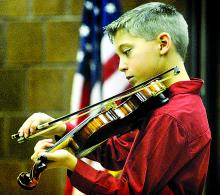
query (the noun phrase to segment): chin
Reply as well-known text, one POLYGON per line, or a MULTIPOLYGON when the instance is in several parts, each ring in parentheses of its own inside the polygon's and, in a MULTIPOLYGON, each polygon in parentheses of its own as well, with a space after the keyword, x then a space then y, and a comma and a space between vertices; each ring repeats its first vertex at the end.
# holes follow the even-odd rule
POLYGON ((132 86, 136 86, 142 83, 143 82, 135 82, 131 83, 132 86))
POLYGON ((137 85, 137 83, 130 81, 129 80, 129 84, 133 87, 137 85))

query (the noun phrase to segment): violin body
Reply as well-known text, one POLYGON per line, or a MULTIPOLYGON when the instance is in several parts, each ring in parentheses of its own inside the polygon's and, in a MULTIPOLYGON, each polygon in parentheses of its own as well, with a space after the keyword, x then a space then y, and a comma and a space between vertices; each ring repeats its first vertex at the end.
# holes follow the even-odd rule
POLYGON ((72 146, 75 154, 78 158, 82 158, 95 149, 110 137, 115 136, 119 136, 133 130, 137 128, 139 123, 139 120, 147 114, 152 110, 156 108, 161 106, 169 101, 169 98, 165 96, 163 92, 167 89, 161 83, 158 87, 158 83, 152 83, 151 87, 156 87, 153 91, 146 87, 139 92, 131 96, 125 101, 117 106, 106 111, 102 112, 98 114, 94 117, 79 131, 74 134, 73 138, 75 142, 72 146), (151 94, 154 93, 154 95, 151 94))
MULTIPOLYGON (((163 105, 168 102, 169 98, 165 96, 163 92, 168 89, 158 80, 154 80, 148 85, 142 88, 137 92, 127 98, 121 103, 109 109, 93 114, 87 118, 57 142, 56 142, 54 147, 48 149, 47 152, 52 152, 59 149, 66 147, 71 147, 75 154, 77 158, 81 158, 87 155, 98 147, 109 138, 113 136, 119 136, 133 130, 137 128, 138 124, 138 119, 144 116, 152 110, 163 105)), ((45 170, 47 161, 42 155, 35 164, 30 172, 23 172, 18 176, 17 181, 20 186, 25 189, 30 190, 36 187, 39 181, 41 173, 45 170)))

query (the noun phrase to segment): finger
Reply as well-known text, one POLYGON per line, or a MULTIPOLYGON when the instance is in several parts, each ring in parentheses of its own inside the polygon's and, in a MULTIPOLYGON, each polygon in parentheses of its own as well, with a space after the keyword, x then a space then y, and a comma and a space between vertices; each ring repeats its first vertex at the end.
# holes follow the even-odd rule
POLYGON ((46 156, 48 160, 53 161, 64 161, 69 154, 70 156, 70 153, 64 149, 59 149, 61 150, 57 150, 53 152, 43 153, 40 154, 46 156))
POLYGON ((41 149, 46 149, 54 146, 53 139, 49 138, 51 139, 46 139, 38 141, 34 148, 34 150, 35 152, 41 149))
POLYGON ((34 120, 36 120, 36 119, 39 114, 37 113, 32 114, 26 121, 25 121, 21 127, 18 132, 19 132, 19 136, 22 137, 23 135, 26 139, 30 134, 30 127, 34 120))
POLYGON ((47 162, 47 169, 51 169, 60 168, 59 164, 57 162, 49 161, 51 162, 47 162))
POLYGON ((29 131, 29 135, 32 135, 36 133, 37 127, 41 122, 39 121, 41 121, 41 117, 45 116, 42 114, 44 113, 37 112, 39 113, 34 113, 30 118, 29 131))
MULTIPOLYGON (((23 135, 26 139, 30 134, 31 132, 33 133, 34 131, 34 129, 32 129, 30 133, 30 129, 30 128, 33 122, 37 119, 39 120, 40 113, 35 113, 31 115, 23 124, 18 131, 20 137, 23 137, 23 135)), ((34 128, 36 127, 33 127, 37 124, 33 123, 35 124, 31 127, 34 128)))
POLYGON ((54 140, 50 139, 44 139, 46 140, 42 140, 37 143, 34 148, 34 152, 35 151, 33 155, 31 156, 31 160, 35 162, 36 162, 38 158, 42 155, 43 152, 47 151, 47 149, 55 145, 51 142, 54 140))
POLYGON ((41 155, 41 154, 45 152, 46 151, 42 149, 37 151, 31 156, 31 160, 35 162, 36 162, 41 155))
POLYGON ((64 163, 62 159, 64 158, 63 155, 65 155, 65 151, 63 154, 63 150, 58 150, 56 151, 51 153, 49 152, 45 152, 45 151, 39 154, 41 156, 42 156, 47 159, 48 163, 47 161, 47 167, 48 169, 52 169, 56 168, 65 167, 64 163))
POLYGON ((35 134, 37 130, 37 126, 40 124, 40 120, 34 120, 30 125, 29 129, 30 133, 30 135, 31 135, 35 134))
POLYGON ((19 130, 18 133, 19 131, 19 136, 22 137, 24 136, 26 138, 29 136, 30 132, 29 133, 31 122, 32 124, 32 120, 31 119, 27 119, 29 120, 26 120, 19 130))
POLYGON ((45 153, 41 153, 48 161, 48 169, 55 168, 66 168, 70 170, 74 170, 75 167, 77 162, 77 158, 64 149, 63 149, 50 153, 51 152, 45 153))

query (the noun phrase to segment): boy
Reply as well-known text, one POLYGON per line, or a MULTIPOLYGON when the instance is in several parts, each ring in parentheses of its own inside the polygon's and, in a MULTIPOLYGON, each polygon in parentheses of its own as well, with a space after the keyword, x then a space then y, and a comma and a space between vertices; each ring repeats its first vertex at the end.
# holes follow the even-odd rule
MULTIPOLYGON (((201 79, 190 79, 185 69, 184 60, 187 52, 188 40, 188 31, 187 24, 181 14, 175 10, 172 6, 157 2, 152 2, 140 6, 123 14, 121 17, 106 27, 106 31, 115 46, 116 52, 120 59, 119 70, 123 72, 131 85, 135 86, 169 69, 174 66, 178 66, 180 70, 180 74, 168 80, 164 83, 169 90, 169 102, 166 104, 152 111, 150 117, 146 114, 137 130, 126 134, 120 137, 113 137, 89 155, 93 160, 97 160, 106 168, 112 170, 123 170, 121 175, 118 179, 103 171, 97 171, 64 149, 49 153, 43 152, 49 147, 53 146, 52 139, 46 139, 38 142, 35 147, 35 152, 32 156, 32 160, 36 160, 41 154, 53 162, 48 163, 48 168, 64 167, 68 169, 68 175, 73 186, 87 194, 179 194, 202 194, 207 173, 209 159, 211 135, 205 109, 199 95, 203 82, 201 79)), ((31 116, 23 125, 19 131, 19 135, 27 137, 35 132, 37 125, 53 120, 49 115, 38 113, 31 116)), ((61 136, 73 127, 70 123, 61 125, 52 133, 61 136)))

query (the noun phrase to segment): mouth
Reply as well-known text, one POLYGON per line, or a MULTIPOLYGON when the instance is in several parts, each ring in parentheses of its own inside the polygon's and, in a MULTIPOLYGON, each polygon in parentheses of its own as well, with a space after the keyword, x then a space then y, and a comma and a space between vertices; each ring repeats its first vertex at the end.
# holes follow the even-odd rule
POLYGON ((130 80, 134 77, 132 76, 126 76, 127 81, 128 80, 130 80))
POLYGON ((133 86, 134 84, 134 77, 132 76, 128 76, 126 77, 129 83, 133 86))

